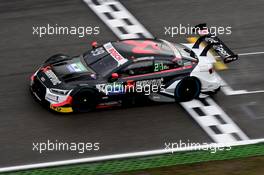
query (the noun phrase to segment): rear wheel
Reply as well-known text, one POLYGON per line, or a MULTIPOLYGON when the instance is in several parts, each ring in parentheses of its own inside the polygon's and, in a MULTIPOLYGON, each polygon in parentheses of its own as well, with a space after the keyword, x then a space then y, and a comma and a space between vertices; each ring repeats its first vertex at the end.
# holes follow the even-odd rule
POLYGON ((91 89, 83 89, 85 90, 81 90, 74 95, 73 98, 73 104, 72 102, 73 111, 78 112, 88 112, 94 110, 96 107, 98 98, 95 91, 91 89))
POLYGON ((201 89, 201 84, 199 80, 197 78, 193 77, 187 77, 180 81, 178 85, 176 86, 174 94, 175 94, 175 100, 178 101, 189 101, 195 98, 199 97, 199 96, 201 89))

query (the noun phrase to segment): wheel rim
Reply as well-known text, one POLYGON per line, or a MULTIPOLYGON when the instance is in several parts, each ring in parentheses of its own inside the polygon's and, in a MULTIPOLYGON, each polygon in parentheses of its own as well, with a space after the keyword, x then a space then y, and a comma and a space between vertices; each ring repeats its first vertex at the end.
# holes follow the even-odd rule
POLYGON ((197 97, 199 97, 198 96, 200 92, 200 82, 199 84, 198 80, 192 79, 185 79, 177 86, 176 91, 176 95, 175 93, 176 98, 179 98, 179 100, 184 101, 188 101, 193 99, 197 97))
POLYGON ((73 105, 75 110, 81 112, 87 112, 93 110, 95 107, 96 106, 95 97, 91 92, 83 92, 78 94, 77 94, 74 99, 74 103, 73 105))

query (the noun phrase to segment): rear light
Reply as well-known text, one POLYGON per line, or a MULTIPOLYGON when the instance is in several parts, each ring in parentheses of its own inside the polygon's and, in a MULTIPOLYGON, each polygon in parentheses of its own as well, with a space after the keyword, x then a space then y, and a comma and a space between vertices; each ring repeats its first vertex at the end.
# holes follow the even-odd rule
POLYGON ((210 67, 209 72, 211 75, 214 71, 214 69, 212 68, 211 69, 210 67))

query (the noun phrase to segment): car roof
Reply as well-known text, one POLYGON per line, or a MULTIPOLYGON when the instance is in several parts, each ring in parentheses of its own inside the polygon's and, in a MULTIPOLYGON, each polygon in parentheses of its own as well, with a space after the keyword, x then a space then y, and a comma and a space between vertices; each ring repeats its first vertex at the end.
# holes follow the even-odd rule
POLYGON ((162 59, 170 59, 170 60, 174 58, 174 54, 172 50, 165 44, 162 41, 154 39, 127 39, 129 40, 124 40, 113 42, 112 43, 112 44, 119 53, 125 57, 130 60, 141 58, 145 58, 149 57, 153 59, 157 58, 162 59))

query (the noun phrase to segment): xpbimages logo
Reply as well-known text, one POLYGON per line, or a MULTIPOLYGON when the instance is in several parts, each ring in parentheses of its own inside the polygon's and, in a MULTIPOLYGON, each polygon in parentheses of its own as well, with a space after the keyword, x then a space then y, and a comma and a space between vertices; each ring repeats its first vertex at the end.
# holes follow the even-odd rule
POLYGON ((41 37, 48 35, 76 35, 80 38, 82 38, 86 36, 87 35, 98 35, 100 32, 100 28, 97 26, 59 26, 58 24, 52 25, 48 24, 45 26, 33 26, 32 29, 32 34, 36 36, 41 37))
POLYGON ((103 84, 97 84, 96 87, 99 91, 100 92, 104 93, 107 95, 121 94, 130 93, 142 93, 145 95, 150 95, 151 93, 164 92, 165 90, 165 86, 163 83, 163 78, 158 78, 160 79, 143 80, 137 81, 133 81, 133 80, 123 83, 125 82, 118 82, 103 84))
POLYGON ((213 35, 231 35, 232 33, 232 27, 230 26, 209 26, 211 27, 204 26, 202 31, 200 28, 196 26, 192 26, 189 24, 185 25, 179 24, 180 25, 172 26, 164 26, 164 34, 169 36, 174 37, 178 35, 192 35, 201 34, 200 32, 206 32, 202 34, 208 34, 209 33, 213 35))
POLYGON ((32 151, 35 151, 41 154, 42 153, 46 152, 61 151, 71 151, 76 152, 82 154, 86 152, 95 151, 101 150, 100 149, 100 143, 96 142, 61 142, 57 140, 54 141, 48 140, 44 142, 33 142, 32 145, 32 151))
POLYGON ((192 142, 189 140, 185 141, 179 140, 179 142, 165 142, 164 144, 164 148, 165 150, 169 150, 172 153, 176 152, 180 149, 181 150, 189 150, 198 151, 196 150, 210 151, 210 153, 215 153, 218 151, 229 151, 233 148, 228 144, 224 144, 208 143, 198 143, 192 142))

